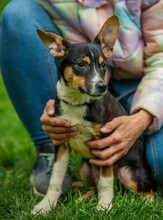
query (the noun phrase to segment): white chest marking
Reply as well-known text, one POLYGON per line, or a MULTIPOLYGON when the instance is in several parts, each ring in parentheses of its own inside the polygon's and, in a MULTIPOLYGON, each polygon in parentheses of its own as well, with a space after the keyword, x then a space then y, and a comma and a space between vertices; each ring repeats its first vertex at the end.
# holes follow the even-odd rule
MULTIPOLYGON (((76 126, 77 128, 77 132, 76 136, 69 138, 67 144, 78 153, 81 157, 86 158, 92 158, 94 157, 91 153, 89 149, 86 145, 85 142, 92 139, 96 135, 92 123, 84 119, 87 113, 87 107, 86 105, 80 106, 73 106, 64 102, 65 101, 61 101, 60 104, 61 118, 68 120, 71 124, 76 126)), ((58 96, 60 100, 64 100, 68 102, 70 101, 75 105, 79 105, 82 103, 89 102, 91 97, 86 94, 80 93, 80 91, 77 91, 72 88, 66 86, 63 80, 62 79, 58 82, 57 86, 58 96)))
POLYGON ((84 106, 75 107, 67 104, 63 102, 61 102, 62 115, 61 118, 63 118, 71 122, 71 124, 76 126, 77 128, 77 132, 76 136, 70 138, 67 143, 70 147, 71 148, 77 152, 81 157, 89 159, 94 157, 91 153, 88 147, 85 143, 86 141, 90 140, 96 135, 93 127, 91 122, 84 120, 84 117, 86 113, 86 108, 85 104, 84 106))

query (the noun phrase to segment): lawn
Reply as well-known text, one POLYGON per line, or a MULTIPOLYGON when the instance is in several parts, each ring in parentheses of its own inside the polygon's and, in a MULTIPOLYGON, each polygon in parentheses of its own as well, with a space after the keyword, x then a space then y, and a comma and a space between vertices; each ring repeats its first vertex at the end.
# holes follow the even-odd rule
POLYGON ((30 212, 32 208, 40 199, 35 196, 29 183, 29 179, 32 169, 32 165, 35 153, 33 145, 26 131, 17 116, 10 102, 3 85, 1 75, 0 76, 0 133, 1 137, 0 142, 0 213, 1 219, 24 220, 36 219, 41 220, 45 219, 48 220, 79 220, 77 219, 103 220, 107 219, 112 220, 152 220, 163 219, 163 190, 159 189, 155 203, 147 204, 142 196, 138 196, 131 192, 125 192, 115 184, 115 197, 113 203, 113 209, 109 212, 98 212, 95 208, 97 201, 96 196, 89 200, 81 203, 77 200, 80 194, 72 189, 70 193, 66 196, 61 198, 56 210, 51 212, 45 216, 39 215, 34 217, 30 212))

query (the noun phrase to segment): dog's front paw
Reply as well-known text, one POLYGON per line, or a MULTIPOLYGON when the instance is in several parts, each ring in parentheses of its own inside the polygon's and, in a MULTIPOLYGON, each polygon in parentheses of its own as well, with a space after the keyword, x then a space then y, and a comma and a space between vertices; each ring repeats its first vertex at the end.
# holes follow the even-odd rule
POLYGON ((51 199, 45 196, 33 209, 32 212, 32 214, 44 214, 50 211, 56 207, 57 203, 57 201, 51 200, 53 201, 49 200, 51 199))
POLYGON ((106 200, 100 199, 96 207, 98 209, 96 210, 103 211, 107 210, 107 211, 111 210, 112 206, 112 201, 108 200, 110 201, 106 200))

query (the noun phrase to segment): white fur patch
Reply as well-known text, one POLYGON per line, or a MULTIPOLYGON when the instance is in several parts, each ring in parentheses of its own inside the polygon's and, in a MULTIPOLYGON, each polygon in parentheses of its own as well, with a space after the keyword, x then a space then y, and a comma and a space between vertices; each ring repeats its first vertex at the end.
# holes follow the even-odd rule
POLYGON ((109 177, 105 177, 101 176, 100 177, 98 184, 98 197, 99 201, 97 207, 97 209, 102 209, 111 208, 112 201, 114 192, 113 191, 113 186, 114 178, 113 176, 109 177))
POLYGON ((94 77, 92 79, 92 90, 91 88, 93 94, 94 92, 95 94, 96 89, 96 85, 99 81, 103 80, 100 75, 96 68, 95 64, 96 62, 93 52, 90 50, 90 51, 92 58, 93 62, 91 63, 93 63, 94 77))
POLYGON ((86 106, 73 107, 73 106, 66 104, 63 101, 61 104, 62 111, 62 115, 61 118, 63 118, 71 122, 71 124, 76 126, 77 128, 77 132, 76 136, 69 138, 68 142, 70 147, 76 151, 81 157, 86 158, 93 158, 93 156, 90 151, 88 147, 89 146, 86 146, 85 142, 92 139, 95 134, 92 125, 92 123, 85 120, 84 121, 84 116, 86 113, 86 106))

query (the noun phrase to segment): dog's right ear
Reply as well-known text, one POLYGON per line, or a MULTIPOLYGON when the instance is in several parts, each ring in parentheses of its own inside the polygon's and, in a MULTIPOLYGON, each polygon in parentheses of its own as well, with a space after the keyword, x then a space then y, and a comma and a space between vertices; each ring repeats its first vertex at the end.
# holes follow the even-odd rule
POLYGON ((56 58, 63 58, 65 56, 67 48, 68 48, 68 42, 66 41, 61 37, 60 36, 53 33, 44 31, 40 29, 37 29, 37 32, 39 36, 46 46, 46 47, 50 49, 50 51, 51 55, 55 57, 56 58))
POLYGON ((119 26, 120 26, 118 17, 114 15, 112 16, 106 20, 94 41, 94 43, 100 44, 104 54, 106 58, 108 58, 112 55, 113 49, 115 42, 118 37, 119 33, 119 26))

